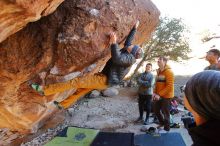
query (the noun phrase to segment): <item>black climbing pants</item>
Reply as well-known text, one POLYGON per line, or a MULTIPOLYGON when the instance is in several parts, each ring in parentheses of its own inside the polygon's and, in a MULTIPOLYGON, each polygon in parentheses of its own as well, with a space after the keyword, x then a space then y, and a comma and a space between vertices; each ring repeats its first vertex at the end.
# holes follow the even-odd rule
POLYGON ((146 108, 146 119, 148 119, 151 111, 151 105, 152 99, 152 95, 143 95, 139 94, 138 102, 139 110, 140 117, 143 118, 143 113, 146 108))

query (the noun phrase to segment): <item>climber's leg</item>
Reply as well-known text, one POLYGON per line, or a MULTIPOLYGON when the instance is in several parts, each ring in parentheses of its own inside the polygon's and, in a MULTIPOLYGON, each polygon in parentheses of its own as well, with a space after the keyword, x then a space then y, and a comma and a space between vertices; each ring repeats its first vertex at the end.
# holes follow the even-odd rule
POLYGON ((107 82, 107 77, 105 75, 101 74, 97 74, 93 75, 90 75, 82 77, 72 79, 72 80, 62 83, 58 83, 49 85, 44 87, 43 89, 44 93, 44 95, 50 95, 72 89, 72 88, 79 89, 77 88, 94 89, 104 89, 108 87, 107 82))
POLYGON ((59 103, 59 106, 65 109, 72 105, 81 97, 89 92, 93 90, 94 89, 85 89, 79 88, 81 89, 77 89, 77 91, 72 95, 67 98, 63 101, 59 103))

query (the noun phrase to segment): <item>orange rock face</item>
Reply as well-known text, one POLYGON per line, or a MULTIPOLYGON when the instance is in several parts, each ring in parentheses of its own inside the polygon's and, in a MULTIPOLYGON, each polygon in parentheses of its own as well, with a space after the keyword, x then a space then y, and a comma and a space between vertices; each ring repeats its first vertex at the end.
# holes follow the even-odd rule
POLYGON ((11 35, 18 31, 27 25, 27 23, 39 20, 42 16, 45 16, 55 11, 56 9, 64 0, 1 0, 0 3, 1 8, 0 17, 0 42, 1 42, 11 35))
POLYGON ((0 127, 7 127, 13 130, 24 132, 35 132, 39 127, 43 125, 48 118, 56 112, 56 108, 53 104, 53 100, 61 101, 73 94, 75 89, 51 96, 41 96, 31 89, 29 85, 34 82, 41 83, 39 76, 42 72, 47 72, 46 80, 46 84, 57 82, 66 81, 80 75, 92 74, 101 71, 106 62, 110 57, 110 52, 108 44, 108 35, 110 31, 115 31, 118 37, 118 41, 122 42, 136 21, 140 19, 140 25, 134 42, 139 45, 147 41, 159 21, 159 11, 150 0, 113 0, 109 1, 97 0, 81 0, 77 1, 71 0, 66 0, 57 8, 55 12, 48 16, 43 17, 39 21, 30 23, 26 27, 19 31, 18 30, 27 24, 27 22, 39 19, 42 16, 52 12, 61 1, 53 1, 42 3, 40 1, 29 1, 26 3, 21 0, 15 4, 4 1, 0 2, 4 4, 4 8, 8 8, 11 5, 25 8, 33 7, 29 9, 28 14, 34 13, 34 17, 27 18, 29 21, 23 20, 27 14, 22 12, 17 16, 15 12, 11 12, 8 18, 4 17, 0 11, 0 40, 4 40, 0 45, 0 127), (2 21, 19 17, 13 22, 7 24, 2 21), (37 3, 41 3, 41 7, 37 7, 37 3))

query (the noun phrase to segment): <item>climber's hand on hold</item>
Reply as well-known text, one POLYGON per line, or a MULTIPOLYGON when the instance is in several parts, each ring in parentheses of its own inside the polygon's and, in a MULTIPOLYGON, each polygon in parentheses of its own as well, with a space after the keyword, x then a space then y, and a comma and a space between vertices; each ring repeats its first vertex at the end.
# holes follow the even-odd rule
POLYGON ((116 34, 113 32, 111 32, 110 35, 110 39, 109 43, 112 44, 116 44, 117 38, 116 34))
POLYGON ((137 29, 140 23, 138 19, 134 26, 134 28, 136 28, 137 29))

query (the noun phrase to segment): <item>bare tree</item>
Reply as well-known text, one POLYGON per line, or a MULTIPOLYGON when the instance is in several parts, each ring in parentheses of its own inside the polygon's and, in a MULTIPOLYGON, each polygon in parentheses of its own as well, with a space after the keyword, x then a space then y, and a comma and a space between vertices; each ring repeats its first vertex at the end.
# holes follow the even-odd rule
POLYGON ((189 44, 188 42, 189 40, 187 36, 188 32, 189 32, 187 28, 184 24, 181 19, 164 17, 160 18, 160 22, 157 28, 150 41, 144 45, 144 54, 143 58, 137 66, 134 72, 131 76, 131 80, 134 77, 138 70, 142 65, 145 61, 150 61, 155 58, 161 56, 165 56, 169 58, 170 60, 177 61, 185 60, 189 59, 188 54, 192 50, 189 48, 189 44))

